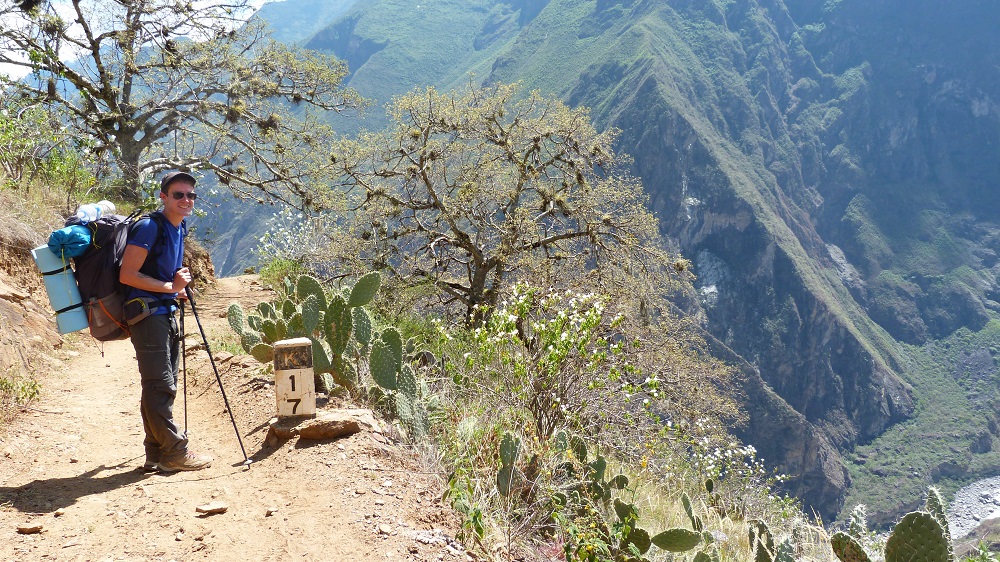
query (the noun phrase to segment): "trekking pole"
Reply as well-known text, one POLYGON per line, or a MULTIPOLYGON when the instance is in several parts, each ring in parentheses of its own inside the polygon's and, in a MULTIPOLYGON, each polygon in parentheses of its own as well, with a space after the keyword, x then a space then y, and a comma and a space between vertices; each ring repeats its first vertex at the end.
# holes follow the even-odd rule
POLYGON ((242 452, 245 460, 243 465, 249 465, 253 462, 247 456, 234 416, 223 387, 220 375, 217 368, 208 343, 207 337, 199 318, 194 299, 189 287, 185 287, 185 291, 187 298, 191 305, 192 311, 199 329, 201 335, 220 389, 221 394, 228 412, 242 452))
POLYGON ((186 438, 188 431, 187 387, 186 378, 187 373, 186 366, 186 333, 184 319, 185 321, 185 306, 184 301, 180 301, 180 323, 181 353, 183 376, 183 389, 184 433, 186 438))

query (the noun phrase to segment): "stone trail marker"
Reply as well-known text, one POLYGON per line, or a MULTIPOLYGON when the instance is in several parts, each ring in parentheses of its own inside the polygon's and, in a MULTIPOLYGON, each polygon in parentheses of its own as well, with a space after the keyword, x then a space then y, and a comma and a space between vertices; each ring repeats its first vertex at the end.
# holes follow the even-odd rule
POLYGON ((275 342, 273 347, 274 361, 276 405, 278 418, 297 417, 314 417, 316 412, 316 400, 313 367, 312 342, 307 338, 295 338, 275 342))

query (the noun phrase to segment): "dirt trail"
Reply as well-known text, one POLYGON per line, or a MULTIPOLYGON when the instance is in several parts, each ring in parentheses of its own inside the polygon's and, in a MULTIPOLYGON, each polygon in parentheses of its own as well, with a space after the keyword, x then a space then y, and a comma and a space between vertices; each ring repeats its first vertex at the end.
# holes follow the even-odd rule
MULTIPOLYGON (((264 444, 267 423, 274 414, 273 383, 255 374, 252 360, 239 356, 216 361, 252 465, 247 469, 205 351, 189 348, 201 341, 190 309, 186 318, 188 338, 188 428, 193 450, 215 456, 213 467, 200 472, 167 474, 143 473, 142 427, 138 409, 140 389, 132 345, 128 340, 104 344, 104 357, 89 336, 81 336, 76 351, 63 352, 63 367, 39 375, 44 396, 0 438, 0 560, 276 560, 468 560, 467 554, 451 540, 453 521, 440 501, 441 485, 436 476, 422 473, 411 451, 381 434, 365 431, 343 439, 318 442, 291 440, 271 447, 264 444), (196 507, 219 501, 229 506, 225 514, 201 515, 196 507), (42 525, 40 533, 23 534, 18 527, 42 525)), ((228 330, 222 311, 235 299, 251 305, 265 298, 253 277, 226 278, 197 301, 198 312, 209 339, 228 330)), ((179 392, 174 415, 183 426, 183 403, 179 392)))

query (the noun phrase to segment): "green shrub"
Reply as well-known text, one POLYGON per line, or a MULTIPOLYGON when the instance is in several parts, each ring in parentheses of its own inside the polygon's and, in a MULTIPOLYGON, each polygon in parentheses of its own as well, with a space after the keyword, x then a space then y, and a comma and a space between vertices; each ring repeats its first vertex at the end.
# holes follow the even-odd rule
POLYGON ((287 278, 297 278, 301 275, 307 273, 307 268, 298 261, 284 258, 276 258, 262 267, 258 272, 261 283, 266 287, 277 289, 283 286, 283 280, 287 278))
POLYGON ((41 388, 36 380, 16 374, 9 373, 5 376, 0 376, 0 427, 4 426, 12 420, 17 409, 30 403, 39 397, 41 388))

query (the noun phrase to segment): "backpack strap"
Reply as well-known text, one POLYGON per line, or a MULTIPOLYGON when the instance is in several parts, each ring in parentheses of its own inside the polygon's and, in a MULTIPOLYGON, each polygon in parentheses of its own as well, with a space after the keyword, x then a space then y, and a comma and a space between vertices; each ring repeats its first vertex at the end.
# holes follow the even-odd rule
MULTIPOLYGON (((166 225, 167 221, 166 217, 160 211, 154 211, 137 217, 129 227, 130 229, 141 220, 148 219, 156 225, 157 229, 157 235, 153 244, 150 248, 145 261, 139 271, 147 275, 151 275, 149 271, 144 271, 148 264, 153 264, 166 245, 167 239, 166 225)), ((187 226, 186 221, 181 223, 181 234, 182 240, 187 234, 187 226)))

